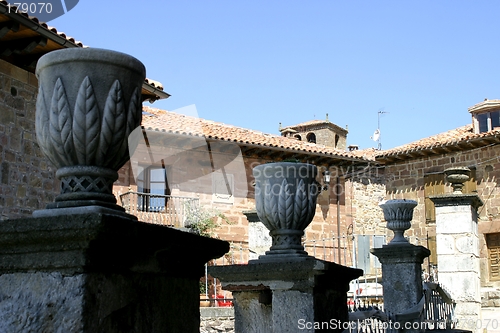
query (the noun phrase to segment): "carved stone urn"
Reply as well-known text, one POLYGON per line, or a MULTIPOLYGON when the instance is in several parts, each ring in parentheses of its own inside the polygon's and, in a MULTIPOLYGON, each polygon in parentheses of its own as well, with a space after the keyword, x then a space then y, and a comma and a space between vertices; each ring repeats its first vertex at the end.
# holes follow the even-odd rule
MULTIPOLYGON (((113 182, 118 178, 117 172, 129 158, 128 135, 140 125, 142 117, 141 91, 145 76, 145 67, 140 61, 129 55, 109 50, 86 48, 75 48, 50 52, 39 59, 36 72, 39 82, 39 89, 36 108, 36 135, 41 150, 58 169, 56 175, 61 181, 61 191, 55 202, 47 206, 48 215, 52 215, 59 210, 53 208, 85 207, 89 207, 120 210, 112 191, 113 182)), ((42 211, 38 211, 33 214, 40 216, 42 211)))
POLYGON ((301 243, 301 238, 304 234, 304 230, 311 222, 315 214, 316 201, 320 188, 316 180, 317 172, 317 166, 305 163, 279 162, 260 165, 253 169, 253 174, 255 178, 255 195, 257 215, 264 225, 269 229, 272 240, 272 245, 270 249, 264 256, 260 256, 258 260, 287 260, 294 258, 309 258, 301 243))
POLYGON ((468 167, 454 167, 453 168, 449 168, 444 171, 447 181, 452 184, 453 194, 462 194, 462 190, 465 182, 469 180, 471 171, 468 167))
POLYGON ((383 210, 384 218, 387 222, 387 228, 394 232, 394 237, 388 245, 394 244, 409 243, 404 236, 404 232, 411 227, 411 221, 413 217, 413 210, 417 205, 417 201, 413 200, 404 200, 389 200, 381 202, 379 205, 383 210))

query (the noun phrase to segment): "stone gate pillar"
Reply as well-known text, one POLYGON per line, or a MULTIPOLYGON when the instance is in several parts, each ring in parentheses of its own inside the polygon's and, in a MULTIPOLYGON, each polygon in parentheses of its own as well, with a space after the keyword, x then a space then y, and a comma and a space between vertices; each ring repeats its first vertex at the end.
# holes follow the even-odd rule
POLYGON ((409 333, 422 331, 419 326, 420 318, 416 309, 423 298, 422 277, 422 264, 424 259, 430 255, 430 251, 426 247, 410 244, 404 237, 404 231, 410 227, 414 208, 418 202, 411 200, 390 200, 381 204, 388 228, 394 231, 395 236, 391 242, 381 248, 377 248, 370 250, 380 261, 382 265, 382 272, 384 303, 384 311, 390 314, 391 320, 397 322, 398 327, 394 326, 397 331, 409 333))
POLYGON ((456 303, 455 316, 458 321, 457 328, 471 329, 470 323, 476 323, 481 317, 480 272, 479 239, 477 221, 477 209, 484 204, 477 194, 463 194, 461 190, 464 182, 468 180, 470 171, 466 168, 454 168, 445 170, 448 181, 454 186, 454 193, 430 197, 436 208, 436 244, 439 282, 447 289, 456 303))

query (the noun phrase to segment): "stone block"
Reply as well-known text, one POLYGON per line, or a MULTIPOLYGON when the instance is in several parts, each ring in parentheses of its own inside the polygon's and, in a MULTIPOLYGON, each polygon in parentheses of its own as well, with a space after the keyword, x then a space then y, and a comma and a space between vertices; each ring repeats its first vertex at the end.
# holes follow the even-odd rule
POLYGON ((221 281, 223 289, 231 291, 235 300, 235 331, 241 333, 257 333, 314 332, 314 328, 306 328, 315 322, 324 322, 334 320, 346 321, 348 317, 346 304, 349 281, 361 275, 363 271, 308 257, 307 259, 301 258, 270 262, 265 262, 258 260, 253 261, 248 265, 219 266, 209 267, 209 273, 221 281), (304 329, 300 328, 300 323, 304 324, 304 329))
POLYGON ((477 236, 470 234, 463 234, 465 235, 457 236, 455 239, 455 246, 458 253, 465 254, 471 254, 477 257, 479 257, 479 240, 477 236))
POLYGON ((0 225, 0 332, 72 332, 83 333, 104 332, 108 333, 141 332, 199 332, 199 283, 199 278, 203 275, 205 262, 222 255, 229 250, 229 243, 222 241, 198 236, 163 226, 144 223, 125 218, 100 214, 82 214, 69 216, 55 216, 44 218, 28 218, 2 221, 0 225))
POLYGON ((479 272, 480 267, 480 263, 479 258, 473 255, 469 254, 463 254, 459 255, 440 255, 438 258, 439 274, 447 272, 449 273, 458 272, 479 272))
POLYGON ((472 218, 472 213, 469 211, 467 215, 459 214, 439 214, 436 211, 436 234, 455 234, 470 233, 474 233, 476 228, 474 225, 475 223, 472 218))
POLYGON ((455 244, 455 236, 453 235, 449 235, 437 234, 436 237, 436 252, 438 256, 443 255, 451 255, 456 253, 455 244))
POLYGON ((480 302, 480 280, 478 272, 461 272, 458 274, 455 272, 439 272, 439 280, 440 284, 444 287, 451 293, 452 299, 458 303, 461 302, 480 302))

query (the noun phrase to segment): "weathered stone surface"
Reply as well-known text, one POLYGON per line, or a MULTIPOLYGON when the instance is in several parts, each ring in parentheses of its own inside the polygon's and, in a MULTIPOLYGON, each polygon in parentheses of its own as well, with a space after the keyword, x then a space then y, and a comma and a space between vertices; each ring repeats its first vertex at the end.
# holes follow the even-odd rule
POLYGON ((314 332, 314 330, 305 330, 300 328, 299 322, 309 323, 329 321, 335 319, 346 321, 348 317, 346 302, 350 281, 362 275, 362 271, 313 258, 296 262, 292 259, 288 262, 267 262, 259 260, 244 266, 218 266, 209 268, 209 274, 220 279, 223 289, 232 291, 234 299, 236 332, 243 333, 250 333, 263 332, 269 333, 302 332, 314 332))
POLYGON ((437 258, 439 270, 439 282, 450 292, 452 299, 456 302, 455 315, 459 320, 457 328, 470 329, 467 323, 476 322, 481 318, 480 269, 481 268, 477 218, 477 208, 483 204, 477 194, 451 194, 431 197, 436 206, 436 222, 437 258))
POLYGON ((3 221, 0 225, 0 318, 7 318, 0 323, 0 332, 62 332, 101 333, 199 332, 199 278, 204 274, 204 262, 220 256, 230 250, 227 242, 198 236, 163 226, 144 223, 117 217, 98 214, 71 215, 48 218, 31 218, 3 221))
MULTIPOLYGON (((381 248, 372 249, 371 252, 379 259, 382 264, 382 269, 384 301, 384 308, 386 312, 396 314, 403 314, 416 305, 417 305, 423 296, 422 285, 422 264, 424 259, 430 255, 430 251, 426 248, 421 246, 417 246, 407 243, 397 243, 394 245, 386 245, 381 248)), ((416 331, 418 330, 411 330, 407 332, 416 331)))

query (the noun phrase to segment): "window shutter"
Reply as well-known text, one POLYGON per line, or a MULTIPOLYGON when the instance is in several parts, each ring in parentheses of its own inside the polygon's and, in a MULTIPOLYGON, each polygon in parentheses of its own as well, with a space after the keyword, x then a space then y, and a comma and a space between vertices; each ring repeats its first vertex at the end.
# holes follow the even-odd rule
POLYGON ((427 223, 434 223, 436 219, 435 216, 435 207, 433 201, 428 197, 430 196, 442 194, 444 193, 444 174, 440 173, 438 174, 429 174, 424 176, 424 185, 425 207, 425 215, 427 223))
POLYGON ((475 168, 471 168, 470 179, 466 182, 464 184, 463 193, 476 193, 477 191, 476 183, 477 185, 476 178, 476 168, 474 167, 475 168))
POLYGON ((437 257, 436 240, 436 236, 428 236, 427 239, 427 246, 431 253, 429 257, 429 263, 432 265, 437 265, 437 257))
POLYGON ((489 264, 490 280, 500 280, 500 233, 496 233, 494 234, 486 234, 486 238, 488 250, 488 258, 489 264))

